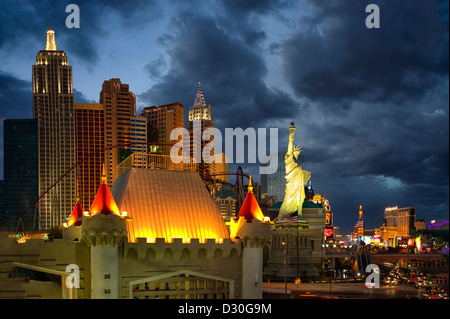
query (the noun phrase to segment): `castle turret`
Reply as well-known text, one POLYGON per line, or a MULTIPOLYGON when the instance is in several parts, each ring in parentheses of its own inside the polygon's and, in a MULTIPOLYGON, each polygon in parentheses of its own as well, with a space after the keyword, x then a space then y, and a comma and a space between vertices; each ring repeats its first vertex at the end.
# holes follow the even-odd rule
POLYGON ((67 222, 63 224, 64 228, 63 229, 63 238, 66 238, 74 240, 80 240, 81 238, 81 227, 83 212, 81 205, 78 198, 77 197, 77 201, 71 214, 67 222))
POLYGON ((115 299, 119 298, 118 249, 127 239, 126 212, 120 213, 117 205, 106 183, 105 173, 102 178, 102 182, 89 212, 86 212, 82 220, 82 234, 84 239, 91 250, 91 299, 115 299))
POLYGON ((263 262, 263 247, 270 239, 270 233, 271 223, 269 219, 264 216, 257 202, 253 192, 252 182, 250 177, 248 192, 236 220, 230 221, 230 237, 234 240, 239 239, 242 244, 243 249, 242 256, 242 299, 262 299, 262 284, 263 262))

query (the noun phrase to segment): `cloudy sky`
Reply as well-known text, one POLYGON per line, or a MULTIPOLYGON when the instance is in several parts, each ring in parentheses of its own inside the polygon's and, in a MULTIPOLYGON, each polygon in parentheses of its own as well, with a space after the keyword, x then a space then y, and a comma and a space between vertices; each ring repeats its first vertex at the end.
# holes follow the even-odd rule
MULTIPOLYGON (((344 233, 349 233, 356 222, 359 204, 364 206, 367 228, 380 227, 385 206, 416 206, 416 215, 429 221, 436 218, 449 219, 449 136, 448 1, 394 0, 296 0, 238 0, 96 1, 2 0, 0 4, 0 118, 32 118, 31 72, 37 52, 45 47, 46 31, 51 27, 56 33, 57 48, 66 52, 72 67, 76 102, 90 101, 97 102, 103 81, 117 76, 136 94, 138 111, 146 106, 178 102, 184 104, 186 112, 192 106, 199 80, 218 128, 279 128, 279 151, 286 150, 289 123, 295 120, 297 128, 295 142, 304 148, 305 168, 312 173, 312 183, 316 192, 326 195, 335 214, 334 220, 344 233), (380 7, 381 29, 368 29, 365 24, 367 4, 375 3, 380 7), (67 29, 65 8, 71 2, 80 7, 80 29, 67 29)), ((3 178, 3 124, 0 120, 0 178, 3 178)), ((244 169, 259 180, 257 165, 244 164, 244 169)))

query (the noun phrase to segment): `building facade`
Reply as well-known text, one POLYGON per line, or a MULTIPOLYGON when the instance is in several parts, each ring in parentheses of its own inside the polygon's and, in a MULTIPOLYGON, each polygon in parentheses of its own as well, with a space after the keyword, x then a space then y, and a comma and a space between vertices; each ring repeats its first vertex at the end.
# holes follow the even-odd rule
MULTIPOLYGON (((130 117, 130 132, 131 132, 130 136, 132 144, 137 143, 147 143, 147 119, 140 117, 130 117)), ((132 153, 147 154, 147 144, 137 144, 129 146, 132 153)), ((139 167, 147 167, 147 160, 146 156, 141 155, 135 159, 136 163, 139 167)))
POLYGON ((102 104, 80 103, 74 103, 75 114, 76 150, 76 154, 77 162, 82 161, 77 167, 76 173, 77 181, 77 197, 83 209, 88 209, 94 198, 100 184, 100 180, 102 173, 102 166, 105 161, 105 152, 102 151, 105 145, 105 106, 102 104))
POLYGON ((384 216, 385 222, 386 227, 397 227, 397 237, 408 238, 411 236, 414 229, 415 221, 415 207, 407 207, 401 208, 397 206, 393 207, 389 207, 385 208, 384 216))
POLYGON ((278 154, 273 154, 269 155, 266 159, 267 164, 263 164, 262 166, 267 166, 273 161, 278 161, 278 164, 276 172, 272 174, 261 174, 261 193, 266 194, 269 196, 276 196, 276 201, 281 203, 284 199, 286 185, 285 172, 285 154, 280 153, 278 154))
MULTIPOLYGON (((75 164, 76 157, 75 152, 75 127, 72 67, 68 65, 68 58, 64 51, 57 50, 55 40, 55 32, 50 29, 47 33, 46 49, 38 51, 32 70, 33 114, 33 118, 38 120, 39 159, 38 164, 39 194, 43 193, 52 185, 67 171, 75 164)), ((76 195, 76 180, 75 171, 72 171, 43 197, 39 202, 39 227, 44 230, 49 229, 56 225, 60 225, 73 206, 76 195)))
POLYGON ((209 128, 214 128, 214 123, 211 116, 211 107, 206 105, 204 95, 201 87, 201 83, 199 81, 199 86, 195 98, 193 107, 190 108, 189 113, 189 120, 186 124, 186 129, 188 130, 190 138, 189 148, 191 161, 198 164, 197 166, 199 174, 203 179, 215 173, 215 154, 213 153, 214 147, 214 138, 212 135, 209 140, 202 138, 205 130, 209 128), (208 143, 212 150, 209 154, 203 152, 208 143))
POLYGON ((136 97, 129 89, 129 85, 121 83, 120 79, 116 78, 109 79, 111 80, 104 81, 100 95, 100 104, 105 105, 105 146, 106 148, 118 145, 122 146, 105 151, 105 158, 107 174, 107 183, 111 188, 118 175, 117 166, 120 162, 120 150, 130 150, 131 132, 130 118, 136 115, 136 97))
POLYGON ((215 202, 223 219, 227 222, 236 217, 236 199, 230 196, 223 198, 217 197, 215 198, 215 202))
POLYGON ((227 183, 229 182, 229 175, 226 174, 229 172, 228 165, 228 157, 224 154, 226 153, 222 153, 218 154, 215 154, 214 169, 215 179, 222 182, 227 183))
POLYGON ((154 142, 155 146, 149 145, 148 148, 148 153, 157 153, 163 155, 170 155, 171 146, 178 142, 181 138, 172 141, 170 138, 171 133, 174 129, 183 127, 184 119, 184 106, 179 103, 165 104, 167 105, 145 107, 141 112, 140 116, 147 119, 147 141, 150 143, 154 142), (164 144, 171 144, 169 145, 162 145, 164 144))
POLYGON ((13 237, 0 233, 0 298, 57 298, 96 299, 211 299, 262 298, 263 247, 269 242, 271 223, 264 218, 250 189, 237 220, 226 225, 197 172, 156 169, 141 169, 131 168, 120 176, 110 192, 104 176, 89 211, 82 213, 77 203, 64 227, 63 238, 48 241, 44 239, 27 239, 20 243, 13 237), (79 277, 67 285, 70 273, 68 269, 77 269, 79 277))
MULTIPOLYGON (((17 228, 17 223, 12 224, 13 220, 18 216, 39 196, 38 191, 39 187, 38 182, 38 121, 35 119, 4 119, 4 174, 3 189, 0 195, 2 204, 0 204, 0 230, 9 230, 17 228)), ((31 230, 36 228, 38 223, 37 205, 35 205, 22 217, 19 225, 19 229, 31 230)))

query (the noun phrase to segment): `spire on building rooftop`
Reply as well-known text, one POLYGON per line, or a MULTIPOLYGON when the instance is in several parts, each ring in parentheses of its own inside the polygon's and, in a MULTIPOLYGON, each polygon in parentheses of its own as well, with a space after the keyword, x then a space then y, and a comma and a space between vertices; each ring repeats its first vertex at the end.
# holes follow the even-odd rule
POLYGON ((198 82, 199 87, 195 98, 194 104, 194 108, 197 107, 205 108, 207 107, 202 90, 201 86, 201 82, 198 82))
POLYGON ((56 46, 55 37, 55 32, 51 29, 50 28, 47 32, 46 50, 52 51, 56 51, 57 50, 56 46))

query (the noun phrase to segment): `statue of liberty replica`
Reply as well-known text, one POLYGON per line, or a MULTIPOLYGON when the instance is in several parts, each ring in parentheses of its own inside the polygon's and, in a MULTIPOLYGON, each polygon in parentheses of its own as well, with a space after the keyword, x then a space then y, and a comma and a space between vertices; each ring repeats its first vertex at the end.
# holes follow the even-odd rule
POLYGON ((295 283, 300 283, 301 278, 318 278, 323 256, 322 247, 322 230, 325 225, 325 215, 321 204, 315 204, 309 201, 303 217, 302 210, 305 199, 305 185, 311 177, 311 172, 303 170, 303 153, 300 146, 294 147, 295 123, 291 122, 289 130, 289 143, 285 158, 286 170, 285 174, 286 184, 284 199, 279 211, 269 250, 269 256, 264 272, 266 278, 280 279, 285 277, 289 280, 295 279, 295 283))
POLYGON ((292 216, 297 216, 300 222, 302 215, 302 208, 305 198, 305 185, 311 177, 311 173, 309 171, 303 170, 303 164, 300 160, 299 156, 301 151, 301 146, 294 147, 295 123, 291 122, 289 137, 288 149, 285 158, 285 175, 286 183, 285 196, 279 212, 278 218, 280 221, 285 220, 289 221, 292 220, 292 216))
MULTIPOLYGON (((311 177, 311 173, 303 169, 303 152, 299 146, 294 147, 295 123, 291 121, 288 148, 285 158, 285 172, 286 186, 284 199, 279 209, 279 213, 275 223, 275 230, 272 234, 271 244, 269 250, 269 257, 264 272, 265 277, 277 279, 286 278, 289 280, 295 279, 295 283, 299 283, 301 278, 318 278, 319 275, 318 268, 321 264, 322 258, 321 246, 322 242, 322 229, 324 226, 324 218, 324 214, 317 215, 321 207, 305 210, 305 218, 302 218, 302 210, 305 199, 305 185, 311 177), (319 219, 319 225, 315 220, 319 219)), ((311 206, 309 202, 307 206, 311 206)))

